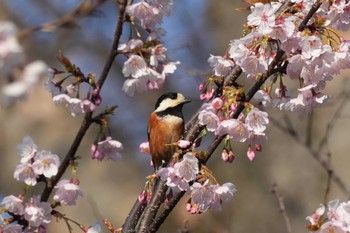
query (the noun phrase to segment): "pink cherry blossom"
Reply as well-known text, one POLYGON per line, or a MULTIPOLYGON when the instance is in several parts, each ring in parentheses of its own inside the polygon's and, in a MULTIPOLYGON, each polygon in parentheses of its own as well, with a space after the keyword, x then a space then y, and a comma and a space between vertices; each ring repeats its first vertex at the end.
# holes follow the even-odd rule
POLYGON ((193 155, 185 154, 180 162, 175 163, 174 167, 174 171, 175 175, 182 178, 185 182, 189 182, 195 180, 197 175, 199 171, 198 163, 198 159, 194 156, 193 155))
POLYGON ((317 57, 321 54, 322 50, 322 42, 319 37, 313 36, 309 36, 305 37, 302 37, 301 41, 299 43, 301 47, 302 51, 302 56, 305 58, 317 57))
POLYGON ((11 223, 11 224, 4 225, 0 225, 0 232, 7 233, 23 233, 23 226, 19 224, 15 223, 11 223))
POLYGON ((120 43, 118 47, 118 50, 121 51, 131 51, 137 48, 142 48, 144 43, 143 42, 142 40, 138 39, 132 39, 128 40, 128 41, 124 43, 120 43))
POLYGON ((234 62, 230 60, 224 58, 220 56, 218 56, 210 55, 208 61, 211 67, 213 67, 214 71, 214 74, 217 76, 224 76, 228 75, 234 65, 234 62))
POLYGON ((202 110, 199 114, 198 116, 199 124, 204 125, 205 125, 208 131, 213 132, 216 130, 219 124, 219 118, 214 112, 205 110, 202 110))
POLYGON ((9 195, 9 196, 4 197, 1 203, 1 205, 7 209, 10 212, 17 215, 22 215, 24 214, 24 210, 23 201, 22 199, 17 197, 13 195, 9 195))
POLYGON ((264 73, 267 69, 268 65, 267 61, 263 58, 260 58, 256 56, 252 55, 248 57, 247 57, 242 60, 242 64, 241 67, 244 72, 252 76, 254 76, 260 73, 264 73))
POLYGON ((142 79, 128 78, 130 79, 126 79, 123 85, 122 89, 127 95, 132 96, 136 93, 134 92, 143 92, 148 90, 148 84, 146 79, 142 79))
POLYGON ((310 225, 317 225, 321 223, 322 221, 322 216, 325 212, 325 206, 322 204, 320 204, 320 205, 316 210, 311 216, 307 216, 306 219, 307 220, 312 224, 310 225))
POLYGON ((180 62, 178 61, 176 62, 169 62, 163 66, 163 68, 162 75, 173 74, 177 68, 178 65, 180 65, 180 62))
POLYGON ((151 50, 150 65, 156 67, 157 67, 159 63, 157 62, 161 61, 164 61, 166 58, 165 51, 166 53, 167 49, 161 45, 154 46, 151 50))
POLYGON ((48 178, 52 178, 51 177, 56 175, 57 174, 60 163, 59 157, 55 154, 53 154, 49 151, 44 151, 44 150, 36 153, 32 167, 34 172, 39 175, 43 175, 48 178))
POLYGON ((56 193, 53 198, 55 201, 59 202, 64 205, 75 205, 77 199, 80 195, 82 198, 83 194, 83 193, 78 185, 73 183, 70 181, 66 179, 63 179, 62 181, 61 179, 55 187, 57 189, 56 193))
POLYGON ((236 119, 231 119, 227 120, 223 120, 219 125, 215 132, 216 135, 220 135, 221 136, 227 134, 233 139, 231 140, 242 142, 246 141, 249 135, 249 131, 246 125, 236 119))
POLYGON ((35 144, 34 143, 33 139, 29 136, 25 136, 23 139, 22 144, 17 145, 16 150, 17 148, 17 154, 21 156, 21 163, 26 163, 30 161, 34 156, 37 151, 37 145, 35 144))
POLYGON ((171 188, 174 192, 185 191, 187 191, 189 188, 190 187, 188 183, 183 179, 175 174, 175 169, 172 167, 165 167, 167 168, 162 168, 158 170, 158 175, 162 180, 166 181, 166 185, 171 188))
POLYGON ((210 205, 212 201, 214 198, 215 193, 208 183, 208 180, 206 180, 203 184, 196 182, 191 186, 191 195, 193 203, 197 204, 199 207, 200 212, 203 212, 210 208, 210 205))
POLYGON ((24 182, 25 184, 33 186, 36 185, 38 176, 34 171, 31 163, 22 163, 18 165, 17 165, 15 169, 14 176, 15 179, 19 181, 24 182))
POLYGON ((190 141, 186 140, 180 140, 176 143, 178 147, 182 149, 186 149, 190 147, 191 143, 190 141))
POLYGON ((107 137, 106 139, 97 143, 97 145, 92 145, 91 150, 91 157, 98 160, 102 161, 104 159, 109 159, 115 161, 120 160, 122 157, 121 153, 123 149, 123 144, 118 141, 114 140, 113 141, 111 137, 107 137))
POLYGON ((122 72, 126 78, 127 77, 131 76, 134 78, 138 78, 146 74, 145 72, 146 72, 147 65, 143 58, 137 55, 131 55, 127 61, 125 62, 123 67, 122 72))
POLYGON ((224 103, 222 99, 217 97, 218 98, 213 99, 212 101, 212 105, 214 109, 219 110, 222 108, 224 103))
POLYGON ((81 100, 77 98, 73 98, 66 94, 60 94, 53 97, 53 99, 54 103, 57 105, 61 104, 65 106, 71 114, 74 117, 82 114, 85 112, 83 106, 82 100, 81 100))
POLYGON ((252 108, 250 112, 248 113, 246 117, 245 122, 249 130, 253 131, 257 133, 261 133, 266 130, 266 126, 269 122, 268 115, 268 113, 261 111, 257 108, 252 108))
POLYGON ((295 21, 295 17, 288 17, 286 18, 278 18, 276 21, 272 31, 268 34, 272 37, 271 38, 279 40, 282 43, 287 41, 293 34, 295 29, 295 25, 293 21, 294 19, 295 21))
POLYGON ((51 217, 52 219, 51 213, 52 209, 50 204, 46 202, 40 202, 39 198, 32 198, 32 200, 26 206, 24 212, 24 216, 25 220, 27 220, 30 226, 36 228, 40 226, 45 226, 49 223, 51 222, 51 217))
POLYGON ((131 5, 127 7, 127 13, 131 16, 133 16, 137 18, 141 21, 141 26, 145 28, 152 28, 156 26, 158 24, 162 23, 162 17, 163 19, 162 11, 156 7, 149 4, 145 1, 141 1, 139 2, 131 5))
POLYGON ((140 144, 139 148, 141 152, 146 154, 150 154, 149 144, 148 140, 147 142, 144 142, 140 144))
POLYGON ((252 9, 252 13, 248 16, 248 24, 251 25, 259 27, 257 28, 258 32, 262 34, 266 34, 270 33, 273 29, 273 27, 275 24, 275 13, 274 15, 275 9, 270 5, 272 4, 267 4, 257 3, 250 9, 252 9))

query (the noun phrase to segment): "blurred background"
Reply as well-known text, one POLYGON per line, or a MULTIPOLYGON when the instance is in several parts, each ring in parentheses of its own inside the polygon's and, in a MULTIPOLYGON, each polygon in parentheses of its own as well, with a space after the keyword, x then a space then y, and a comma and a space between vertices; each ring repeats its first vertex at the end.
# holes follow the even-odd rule
MULTIPOLYGON (((284 125, 286 121, 298 132, 297 140, 287 131, 271 123, 267 131, 269 139, 252 163, 246 156, 247 144, 233 144, 237 157, 231 165, 220 160, 220 149, 208 163, 220 183, 231 182, 239 189, 232 201, 224 206, 221 212, 208 211, 200 215, 191 215, 185 209, 186 195, 158 232, 177 232, 186 227, 192 232, 229 232, 240 233, 247 232, 276 233, 287 232, 276 196, 271 193, 272 185, 276 182, 279 192, 283 197, 293 232, 306 232, 306 218, 324 201, 327 184, 327 172, 310 154, 317 146, 327 132, 327 144, 319 155, 331 159, 331 164, 346 186, 350 186, 349 154, 350 110, 346 94, 350 86, 347 80, 349 73, 344 72, 328 85, 325 92, 333 96, 333 101, 316 109, 310 116, 267 110, 276 123, 284 125)), ((165 91, 180 91, 193 100, 184 110, 185 118, 189 119, 200 107, 198 84, 205 81, 204 74, 211 70, 207 62, 210 54, 223 55, 228 47, 228 41, 242 37, 242 27, 249 12, 234 9, 248 6, 239 1, 225 0, 175 1, 172 15, 164 20, 163 28, 168 31, 163 41, 172 59, 181 61, 179 69, 169 77, 163 90, 137 94, 133 97, 126 96, 121 90, 124 79, 120 71, 124 60, 116 60, 103 91, 103 106, 119 105, 117 111, 111 118, 111 133, 114 139, 121 141, 124 145, 123 160, 116 162, 90 160, 90 146, 97 132, 97 127, 91 127, 76 155, 83 157, 79 161, 78 173, 84 195, 74 207, 59 207, 58 210, 85 226, 89 226, 100 220, 107 218, 117 227, 122 225, 129 211, 143 187, 146 178, 153 170, 149 165, 149 156, 139 153, 139 144, 147 140, 146 132, 148 116, 153 110, 156 99, 165 91)), ((26 99, 9 108, 0 107, 0 154, 1 158, 0 181, 0 195, 19 194, 25 185, 12 179, 14 170, 20 159, 16 152, 16 147, 25 135, 30 135, 41 150, 49 150, 63 158, 71 144, 82 122, 82 117, 73 118, 64 108, 55 106, 49 93, 44 90, 44 80, 26 99)), ((112 42, 117 15, 117 9, 114 1, 108 1, 98 9, 94 17, 88 17, 76 21, 78 28, 60 28, 52 32, 37 32, 22 39, 21 43, 25 49, 28 62, 41 59, 51 67, 62 68, 56 58, 59 50, 86 73, 95 73, 98 77, 107 58, 112 42)), ((0 4, 0 20, 12 20, 21 30, 55 20, 75 8, 81 2, 77 0, 2 0, 0 4)), ((348 196, 332 182, 328 200, 338 198, 345 200, 348 196)), ((51 223, 48 232, 69 232, 63 220, 51 223)), ((32 196, 43 188, 39 186, 29 191, 32 196)), ((210 142, 210 136, 203 145, 210 142)), ((65 177, 70 178, 70 170, 65 177)), ((243 77, 238 81, 244 84, 243 77)))

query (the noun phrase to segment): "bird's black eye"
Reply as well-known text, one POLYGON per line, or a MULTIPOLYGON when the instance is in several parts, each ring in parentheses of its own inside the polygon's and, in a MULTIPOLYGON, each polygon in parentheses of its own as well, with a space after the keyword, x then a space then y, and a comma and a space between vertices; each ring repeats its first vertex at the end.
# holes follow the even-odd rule
POLYGON ((170 96, 168 96, 172 99, 176 99, 177 97, 177 93, 170 93, 170 96))

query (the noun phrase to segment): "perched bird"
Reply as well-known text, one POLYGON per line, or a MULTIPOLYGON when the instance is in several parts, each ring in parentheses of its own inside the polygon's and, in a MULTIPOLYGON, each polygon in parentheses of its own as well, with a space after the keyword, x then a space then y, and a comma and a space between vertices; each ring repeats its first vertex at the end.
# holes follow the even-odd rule
POLYGON ((157 101, 155 106, 155 110, 151 114, 149 119, 148 128, 148 134, 149 146, 150 152, 155 170, 159 169, 162 164, 167 164, 171 158, 176 149, 176 145, 174 145, 182 136, 184 132, 184 120, 182 111, 183 105, 190 102, 190 100, 186 99, 183 94, 179 93, 175 93, 171 92, 162 95, 157 101))

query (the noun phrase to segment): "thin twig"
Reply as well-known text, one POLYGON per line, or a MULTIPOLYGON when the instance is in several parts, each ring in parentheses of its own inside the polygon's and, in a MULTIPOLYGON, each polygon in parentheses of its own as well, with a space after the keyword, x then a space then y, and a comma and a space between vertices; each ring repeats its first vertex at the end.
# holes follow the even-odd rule
MULTIPOLYGON (((349 190, 345 183, 340 177, 333 169, 329 163, 323 157, 319 152, 319 151, 307 146, 305 142, 301 140, 299 136, 290 134, 290 135, 295 141, 295 142, 304 147, 305 151, 306 149, 310 155, 319 162, 322 167, 327 171, 332 171, 332 176, 331 176, 333 180, 338 186, 344 194, 349 194, 349 190)), ((284 126, 277 120, 271 116, 269 117, 271 123, 272 123, 279 129, 283 132, 287 132, 287 130, 285 126, 284 126)))
POLYGON ((105 2, 107 1, 105 0, 97 0, 93 2, 83 0, 80 5, 70 12, 64 15, 60 18, 52 22, 48 23, 47 23, 20 31, 17 35, 17 39, 22 39, 31 34, 37 31, 52 31, 59 27, 62 27, 71 24, 73 24, 76 19, 79 18, 89 15, 101 5, 105 2))
POLYGON ((287 232, 290 233, 292 233, 292 230, 290 220, 287 214, 283 198, 279 192, 276 184, 275 182, 272 186, 271 192, 274 194, 278 202, 280 211, 285 222, 287 232))
MULTIPOLYGON (((328 170, 327 173, 327 179, 325 191, 324 198, 324 202, 323 200, 324 205, 326 205, 328 201, 328 198, 330 193, 331 187, 331 183, 333 174, 333 170, 328 170)), ((327 161, 330 167, 331 163, 331 155, 329 152, 327 155, 327 161)))
POLYGON ((327 123, 326 131, 323 137, 320 141, 318 148, 318 152, 321 152, 324 146, 327 144, 329 136, 334 127, 336 121, 339 119, 342 112, 343 111, 347 101, 348 101, 349 96, 346 89, 341 94, 342 98, 343 97, 339 104, 337 109, 335 110, 333 115, 330 120, 328 124, 327 123))

